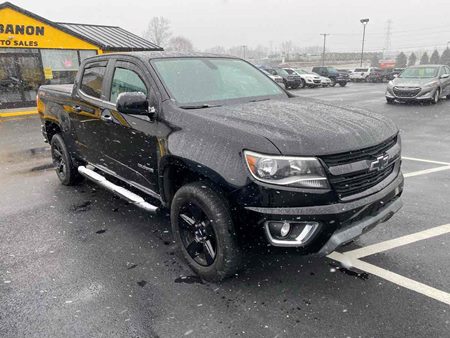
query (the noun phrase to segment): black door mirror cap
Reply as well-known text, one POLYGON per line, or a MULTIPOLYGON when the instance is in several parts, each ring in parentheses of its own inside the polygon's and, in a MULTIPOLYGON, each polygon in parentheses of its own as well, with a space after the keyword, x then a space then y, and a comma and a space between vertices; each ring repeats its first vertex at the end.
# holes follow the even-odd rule
POLYGON ((116 108, 118 112, 125 114, 147 115, 149 112, 149 106, 147 96, 142 92, 122 92, 118 97, 116 103, 116 108))

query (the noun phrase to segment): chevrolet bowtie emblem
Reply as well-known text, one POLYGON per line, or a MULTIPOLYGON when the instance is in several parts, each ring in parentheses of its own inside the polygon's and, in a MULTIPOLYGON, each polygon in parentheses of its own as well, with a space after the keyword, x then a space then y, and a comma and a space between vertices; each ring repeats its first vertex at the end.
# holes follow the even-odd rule
POLYGON ((370 163, 369 171, 373 171, 377 170, 378 171, 382 170, 387 167, 389 160, 389 156, 390 155, 386 154, 376 158, 376 160, 370 163))

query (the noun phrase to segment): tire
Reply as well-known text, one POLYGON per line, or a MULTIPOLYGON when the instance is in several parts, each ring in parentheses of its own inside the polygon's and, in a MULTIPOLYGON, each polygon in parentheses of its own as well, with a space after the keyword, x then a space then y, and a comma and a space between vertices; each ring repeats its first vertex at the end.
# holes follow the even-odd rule
POLYGON ((294 89, 298 89, 300 85, 301 84, 296 85, 298 84, 294 85, 290 88, 294 89))
POLYGON ((336 80, 334 78, 330 78, 331 82, 330 86, 333 87, 337 86, 336 85, 336 80))
POLYGON ((241 266, 241 253, 238 244, 233 222, 227 202, 206 182, 194 182, 183 186, 175 193, 171 208, 171 220, 173 235, 180 252, 190 267, 198 276, 207 281, 218 282, 236 273, 241 266))
POLYGON ((391 98, 387 97, 386 96, 386 100, 387 104, 394 104, 395 102, 395 100, 391 98))
POLYGON ((347 84, 347 82, 339 82, 339 84, 341 87, 345 87, 347 84))
POLYGON ((305 88, 306 84, 305 80, 301 79, 301 84, 298 86, 302 89, 305 88))
POLYGON ((445 97, 447 98, 445 99, 450 100, 450 94, 445 97))
POLYGON ((433 104, 437 104, 439 102, 440 96, 440 90, 441 89, 437 88, 434 94, 432 100, 431 98, 431 103, 433 104))
POLYGON ((77 168, 74 163, 72 158, 62 137, 60 134, 55 134, 51 140, 51 151, 53 163, 55 167, 56 173, 59 179, 63 185, 69 186, 74 185, 78 183, 82 180, 82 176, 78 172, 77 168))
POLYGON ((286 90, 290 89, 290 87, 285 81, 284 86, 286 90))

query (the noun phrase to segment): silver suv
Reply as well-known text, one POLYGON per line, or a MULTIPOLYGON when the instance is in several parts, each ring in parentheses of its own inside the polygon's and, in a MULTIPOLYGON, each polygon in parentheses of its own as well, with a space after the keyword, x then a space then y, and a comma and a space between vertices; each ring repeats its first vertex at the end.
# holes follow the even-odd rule
POLYGON ((428 101, 435 104, 443 97, 450 99, 450 67, 443 65, 420 65, 406 68, 398 77, 388 83, 385 96, 386 96, 387 103, 393 103, 396 101, 428 101))

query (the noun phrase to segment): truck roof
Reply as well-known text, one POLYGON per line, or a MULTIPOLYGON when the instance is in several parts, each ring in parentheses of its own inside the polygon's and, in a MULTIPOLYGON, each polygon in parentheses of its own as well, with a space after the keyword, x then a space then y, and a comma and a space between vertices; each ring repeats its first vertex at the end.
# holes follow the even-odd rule
POLYGON ((165 58, 201 57, 210 57, 233 58, 238 59, 237 57, 229 55, 214 54, 210 53, 190 52, 161 51, 144 51, 142 52, 124 52, 110 53, 96 56, 113 55, 120 55, 133 56, 145 60, 165 58))

